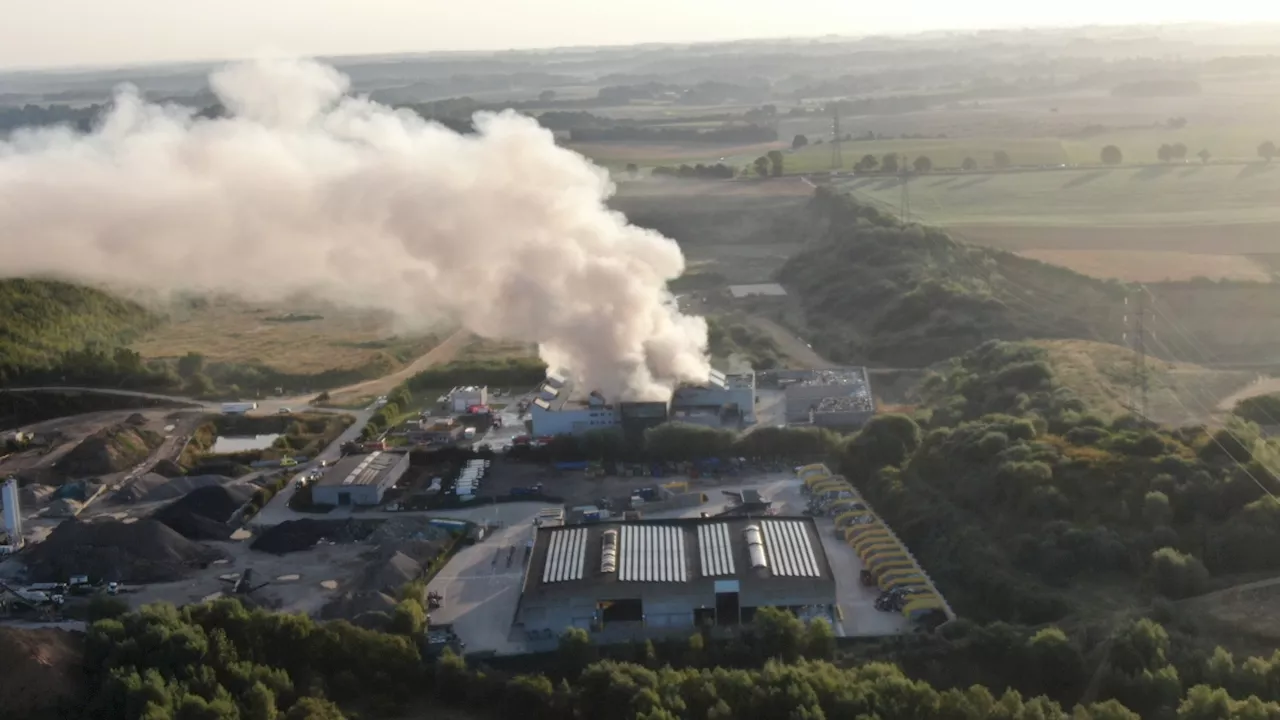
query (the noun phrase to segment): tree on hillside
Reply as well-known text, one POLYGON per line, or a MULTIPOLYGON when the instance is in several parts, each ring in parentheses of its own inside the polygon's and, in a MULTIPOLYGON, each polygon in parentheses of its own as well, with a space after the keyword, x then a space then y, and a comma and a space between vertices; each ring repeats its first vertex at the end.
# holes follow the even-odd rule
POLYGON ((993 165, 998 169, 1004 169, 1011 166, 1011 159, 1009 154, 1003 150, 998 150, 993 153, 993 165))
POLYGON ((638 166, 634 163, 628 163, 626 166, 626 171, 629 176, 634 179, 638 174, 638 166))
POLYGON ((207 396, 213 393, 215 388, 213 381, 206 375, 200 371, 190 376, 187 381, 185 387, 185 392, 192 397, 198 398, 207 396))
POLYGON ((204 356, 195 352, 189 352, 180 358, 177 365, 179 375, 184 378, 188 378, 197 373, 202 372, 204 365, 204 356))
POLYGON ((798 149, 805 146, 809 144, 808 138, 802 134, 798 134, 793 138, 792 149, 798 149))
POLYGON ((921 173, 926 173, 932 170, 933 164, 930 158, 926 156, 919 156, 914 160, 913 165, 916 172, 921 173))
POLYGON ((1176 143, 1171 146, 1172 158, 1179 161, 1185 161, 1188 153, 1188 149, 1186 145, 1182 143, 1176 143))
POLYGON ((866 154, 855 164, 854 169, 860 172, 872 172, 879 166, 879 161, 873 154, 866 154))
POLYGON ((556 97, 555 91, 551 90, 544 90, 539 94, 538 98, 540 102, 548 102, 553 101, 556 97))
POLYGON ((1268 140, 1259 145, 1256 153, 1265 160, 1268 164, 1277 154, 1277 148, 1274 142, 1268 140))
POLYGON ((1171 599, 1180 599, 1200 594, 1207 590, 1209 582, 1209 573, 1201 562, 1192 555, 1182 553, 1172 548, 1166 547, 1154 552, 1151 557, 1150 580, 1157 591, 1171 599))
POLYGON ((767 153, 767 158, 771 164, 771 175, 775 177, 780 177, 783 173, 783 156, 781 152, 777 150, 772 150, 767 153))
POLYGON ((1157 157, 1161 162, 1168 163, 1173 157, 1173 153, 1172 146, 1168 144, 1161 144, 1158 149, 1157 153, 1157 157))
POLYGON ((766 177, 769 175, 770 163, 769 159, 764 156, 760 156, 754 161, 753 166, 755 171, 759 177, 766 177))
POLYGON ((886 153, 883 157, 880 163, 882 171, 888 173, 896 173, 899 169, 899 159, 897 153, 886 153))
POLYGON ((971 157, 966 157, 962 162, 961 169, 967 171, 972 171, 977 169, 978 167, 977 161, 971 157))
POLYGON ((1197 157, 1201 160, 1202 164, 1207 164, 1211 157, 1211 153, 1207 149, 1203 149, 1197 153, 1197 157))
POLYGON ((1114 145, 1108 145, 1102 149, 1100 157, 1103 164, 1110 165, 1120 165, 1123 161, 1123 155, 1120 149, 1114 145))

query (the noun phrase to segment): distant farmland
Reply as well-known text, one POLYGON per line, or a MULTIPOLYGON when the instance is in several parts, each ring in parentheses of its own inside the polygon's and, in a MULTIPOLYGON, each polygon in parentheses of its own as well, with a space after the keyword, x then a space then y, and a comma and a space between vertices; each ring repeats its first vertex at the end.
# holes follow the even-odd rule
MULTIPOLYGON (((1266 281, 1280 254, 1280 203, 1280 166, 1255 163, 1246 165, 1171 164, 1166 166, 1080 169, 962 175, 918 176, 909 181, 911 210, 914 220, 946 227, 963 240, 1013 251, 1095 276, 1147 282, 1196 277, 1266 281)), ((858 197, 897 209, 902 193, 900 177, 863 177, 841 183, 858 197)))

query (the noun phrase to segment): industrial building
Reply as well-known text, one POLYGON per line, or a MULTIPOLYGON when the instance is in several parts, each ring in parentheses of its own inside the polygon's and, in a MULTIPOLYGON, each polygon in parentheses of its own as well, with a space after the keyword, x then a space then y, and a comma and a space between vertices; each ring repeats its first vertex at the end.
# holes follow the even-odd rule
POLYGON ((595 430, 617 427, 622 423, 618 407, 607 402, 603 395, 598 392, 580 392, 572 382, 550 374, 537 391, 537 396, 529 406, 533 434, 540 437, 567 434, 579 434, 595 430))
POLYGON ((862 367, 851 367, 821 370, 781 370, 776 372, 779 385, 785 391, 786 419, 789 424, 808 424, 836 429, 854 429, 862 426, 874 415, 875 405, 866 369, 862 367))
POLYGON ((678 387, 668 401, 639 401, 612 403, 597 391, 580 392, 571 381, 552 375, 543 383, 530 407, 534 436, 575 434, 613 427, 621 428, 625 434, 641 434, 645 429, 671 420, 720 427, 738 428, 755 422, 755 374, 751 372, 727 374, 712 370, 707 382, 699 385, 688 384, 678 387))
POLYGON ((750 622, 758 607, 788 608, 803 616, 831 616, 836 600, 835 582, 813 518, 742 518, 738 517, 599 523, 538 530, 526 572, 515 621, 530 635, 557 634, 569 626, 588 629, 604 640, 661 634, 704 626, 732 626, 750 622))
POLYGON ((455 413, 468 413, 472 407, 487 407, 489 398, 487 386, 463 386, 454 388, 449 392, 447 402, 451 411, 455 413))
POLYGON ((372 506, 380 503, 386 490, 395 485, 409 468, 409 454, 378 451, 367 454, 347 456, 338 461, 312 488, 313 503, 339 506, 352 505, 372 506))

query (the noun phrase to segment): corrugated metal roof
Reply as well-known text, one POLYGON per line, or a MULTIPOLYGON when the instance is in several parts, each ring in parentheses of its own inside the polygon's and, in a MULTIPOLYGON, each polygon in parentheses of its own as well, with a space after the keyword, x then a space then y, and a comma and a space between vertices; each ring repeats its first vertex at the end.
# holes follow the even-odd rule
POLYGON ((576 529, 558 530, 552 533, 546 562, 544 566, 543 579, 544 583, 583 579, 586 545, 588 532, 586 528, 576 529))
POLYGON ((809 536, 801 522, 785 520, 766 520, 761 522, 770 567, 775 575, 794 577, 818 577, 820 573, 819 567, 809 536))
POLYGON ((701 525, 697 527, 702 574, 709 577, 727 575, 734 575, 735 569, 728 523, 717 523, 708 525, 701 525))
POLYGON ((618 580, 634 582, 686 582, 688 578, 685 563, 685 543, 683 530, 676 526, 647 525, 635 526, 622 525, 621 530, 618 580))

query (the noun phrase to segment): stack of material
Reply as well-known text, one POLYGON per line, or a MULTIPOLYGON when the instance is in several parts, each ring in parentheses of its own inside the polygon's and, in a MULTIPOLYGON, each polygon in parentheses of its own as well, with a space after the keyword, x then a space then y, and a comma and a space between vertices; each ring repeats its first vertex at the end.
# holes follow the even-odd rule
POLYGON ((152 517, 168 526, 185 537, 196 540, 229 540, 234 529, 225 523, 252 497, 253 488, 248 486, 234 486, 226 487, 216 484, 195 489, 176 501, 160 509, 152 517))
POLYGON ((393 595, 372 591, 356 591, 345 593, 323 606, 320 611, 320 617, 325 620, 346 619, 361 627, 377 630, 385 630, 397 602, 393 595))
POLYGON ((113 502, 122 503, 145 503, 179 499, 195 489, 231 483, 232 479, 221 475, 206 475, 169 477, 156 473, 149 472, 139 477, 129 484, 112 495, 113 502))
POLYGON ((394 595, 406 584, 420 577, 422 573, 420 563, 413 558, 401 552, 395 551, 383 561, 371 563, 366 568, 360 585, 364 590, 382 592, 394 595))
POLYGON ((323 539, 336 543, 358 542, 369 537, 381 521, 373 520, 319 520, 306 518, 298 520, 287 521, 266 530, 250 545, 251 549, 275 554, 280 554, 308 550, 323 539))
POLYGON ((81 575, 128 583, 168 582, 182 579, 194 568, 203 567, 224 556, 222 552, 190 541, 163 524, 152 519, 144 519, 132 524, 115 521, 86 522, 71 520, 58 525, 44 542, 35 545, 21 557, 33 581, 40 582, 66 581, 69 576, 81 575))

